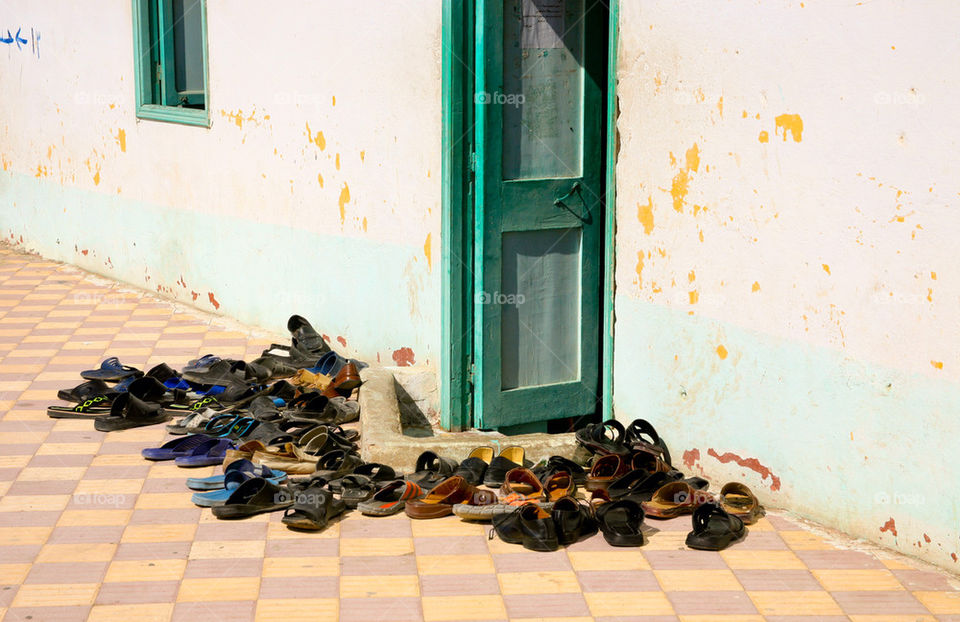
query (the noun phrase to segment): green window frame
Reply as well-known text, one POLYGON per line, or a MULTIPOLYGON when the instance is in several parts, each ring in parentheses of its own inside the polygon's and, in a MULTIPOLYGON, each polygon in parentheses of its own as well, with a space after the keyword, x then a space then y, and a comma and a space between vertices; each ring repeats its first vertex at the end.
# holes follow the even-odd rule
POLYGON ((206 8, 206 0, 132 0, 134 55, 134 71, 136 95, 136 116, 140 118, 206 127, 210 127, 206 8), (196 44, 196 23, 175 17, 194 10, 199 11, 199 51, 196 44))

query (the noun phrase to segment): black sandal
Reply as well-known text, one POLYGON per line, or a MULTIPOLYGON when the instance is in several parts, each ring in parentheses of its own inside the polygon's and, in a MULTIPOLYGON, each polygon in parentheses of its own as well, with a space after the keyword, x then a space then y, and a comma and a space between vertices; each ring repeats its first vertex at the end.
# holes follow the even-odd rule
POLYGON ((332 519, 344 512, 347 508, 343 501, 336 499, 330 491, 325 489, 326 480, 322 478, 314 478, 293 493, 294 504, 283 515, 282 522, 292 529, 312 531, 318 531, 324 529, 332 519))
POLYGON ((596 514, 600 528, 606 541, 613 546, 626 547, 633 547, 642 546, 645 542, 645 537, 641 528, 645 515, 641 506, 636 502, 629 500, 622 500, 604 503, 596 507, 596 514))
POLYGON ((686 538, 686 543, 688 547, 700 550, 719 551, 724 549, 745 537, 747 531, 743 521, 739 518, 728 513, 717 504, 707 503, 698 507, 693 514, 693 529, 686 538))
POLYGON ((614 454, 628 457, 631 453, 631 449, 624 442, 625 430, 622 424, 614 419, 611 419, 599 424, 590 424, 576 431, 575 437, 578 443, 590 452, 601 455, 614 454), (608 429, 613 432, 613 437, 608 436, 608 429))

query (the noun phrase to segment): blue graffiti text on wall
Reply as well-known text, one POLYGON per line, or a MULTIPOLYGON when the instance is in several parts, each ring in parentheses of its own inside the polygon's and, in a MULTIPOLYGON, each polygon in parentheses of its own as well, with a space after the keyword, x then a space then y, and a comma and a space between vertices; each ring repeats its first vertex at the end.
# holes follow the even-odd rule
POLYGON ((40 41, 40 32, 30 28, 30 39, 28 39, 22 34, 23 27, 17 29, 14 35, 10 29, 6 29, 6 36, 0 36, 0 42, 9 46, 16 45, 18 50, 23 50, 27 49, 28 45, 32 53, 39 57, 40 53, 39 47, 40 41))

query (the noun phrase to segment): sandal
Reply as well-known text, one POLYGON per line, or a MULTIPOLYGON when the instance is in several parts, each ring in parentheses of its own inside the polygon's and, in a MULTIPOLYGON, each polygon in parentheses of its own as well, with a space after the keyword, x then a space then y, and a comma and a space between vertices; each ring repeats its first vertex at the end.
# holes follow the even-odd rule
POLYGON ((502 497, 507 497, 513 494, 521 496, 528 500, 534 501, 542 497, 544 490, 543 484, 538 480, 531 470, 521 467, 508 471, 499 492, 502 497))
POLYGON ((515 510, 514 506, 509 506, 508 510, 498 503, 497 495, 493 491, 477 489, 466 501, 454 505, 452 509, 454 514, 464 520, 485 521, 490 521, 495 515, 515 510))
POLYGON ((324 488, 325 482, 322 478, 315 478, 304 487, 293 494, 294 502, 291 508, 287 510, 281 520, 285 524, 292 529, 312 531, 318 531, 326 528, 330 521, 344 512, 347 508, 346 504, 341 500, 336 499, 332 493, 324 488))
POLYGON ((338 449, 326 453, 318 460, 316 468, 316 476, 323 477, 328 481, 340 478, 351 473, 364 463, 358 454, 348 451, 338 449))
POLYGON ((346 506, 351 509, 356 508, 359 503, 372 498, 377 491, 377 487, 369 477, 353 473, 345 476, 339 479, 340 497, 346 506))
POLYGON ((684 481, 674 481, 663 486, 654 493, 650 501, 646 501, 641 504, 648 517, 660 519, 666 519, 692 513, 696 508, 705 504, 716 504, 716 499, 708 492, 694 489, 690 484, 684 481))
POLYGON ((743 521, 736 516, 730 514, 717 504, 704 504, 696 509, 693 515, 693 530, 687 535, 686 542, 688 547, 700 550, 719 551, 742 539, 746 534, 746 528, 743 521))
POLYGON ((408 517, 415 519, 426 519, 443 517, 452 514, 454 505, 469 500, 478 489, 467 483, 462 477, 452 476, 437 484, 424 498, 407 502, 404 509, 408 517))
POLYGON ((141 454, 145 459, 155 461, 164 461, 173 460, 179 457, 190 455, 195 448, 212 439, 208 436, 203 434, 198 434, 174 439, 156 448, 146 448, 141 451, 141 454))
POLYGON ((236 489, 232 493, 223 505, 211 508, 216 518, 227 519, 243 518, 262 513, 275 511, 291 507, 294 501, 290 493, 271 481, 260 477, 255 477, 244 482, 236 489))
POLYGON ((570 474, 577 485, 584 486, 586 482, 586 478, 587 474, 581 465, 567 458, 560 456, 551 456, 551 457, 538 463, 533 469, 534 472, 541 481, 545 481, 552 474, 564 471, 570 474))
POLYGON ((662 459, 667 465, 671 465, 671 460, 670 453, 665 442, 658 434, 652 424, 643 419, 636 419, 625 429, 625 442, 632 447, 634 451, 641 451, 652 454, 662 459))
POLYGON ((606 489, 610 484, 631 470, 629 462, 616 454, 609 454, 607 455, 599 456, 594 463, 589 473, 586 477, 585 490, 590 491, 602 489, 606 489))
POLYGON ((600 529, 606 541, 612 546, 627 547, 635 547, 644 545, 645 538, 641 528, 644 518, 644 510, 639 504, 630 500, 621 500, 603 503, 596 507, 596 514, 600 529))
MULTIPOLYGON (((258 477, 255 473, 249 471, 239 470, 234 470, 226 473, 223 488, 213 490, 208 492, 200 493, 194 493, 191 497, 191 502, 200 507, 215 507, 223 505, 240 485, 248 480, 258 477)), ((280 474, 284 477, 270 478, 263 478, 274 484, 279 484, 283 482, 286 477, 285 474, 280 474)))
POLYGON ((601 455, 614 454, 622 456, 630 456, 631 450, 624 442, 625 430, 622 424, 615 419, 611 419, 599 424, 590 424, 576 431, 575 436, 577 442, 583 447, 592 453, 601 455), (612 432, 612 438, 608 433, 612 432))
POLYGON ((485 472, 483 482, 485 486, 492 488, 499 488, 504 482, 507 473, 514 468, 529 466, 525 462, 525 453, 522 447, 516 446, 509 446, 502 449, 497 457, 493 458, 485 472))
POLYGON ((255 477, 262 477, 266 479, 274 479, 282 481, 286 478, 286 474, 279 471, 274 471, 266 467, 254 464, 247 459, 240 459, 232 462, 224 467, 224 473, 203 478, 188 478, 185 485, 192 490, 201 491, 217 490, 224 487, 226 475, 234 471, 240 471, 252 473, 255 477))
POLYGON ((94 379, 80 384, 71 389, 58 391, 57 398, 65 401, 77 403, 82 403, 89 398, 110 393, 111 389, 105 382, 99 379, 94 379))
POLYGON ((403 511, 406 502, 421 497, 424 493, 423 489, 418 485, 412 482, 400 480, 395 480, 383 488, 369 499, 358 503, 357 508, 362 514, 372 516, 389 516, 403 511))
POLYGON ((549 502, 555 502, 565 496, 576 497, 576 484, 570 474, 564 471, 550 475, 544 483, 544 490, 546 497, 549 502))
POLYGON ((180 467, 192 468, 199 467, 220 465, 224 461, 227 450, 236 448, 235 442, 225 439, 211 438, 196 446, 190 451, 184 455, 175 458, 175 464, 180 467))
POLYGON ((269 448, 253 453, 251 461, 257 464, 276 470, 280 470, 290 474, 300 474, 305 475, 315 473, 317 466, 317 457, 306 454, 298 447, 292 443, 286 443, 280 448, 269 448))
POLYGON ((109 415, 97 417, 94 421, 95 430, 107 432, 151 425, 167 422, 171 418, 159 405, 147 403, 128 393, 123 393, 113 401, 109 415))
POLYGON ((764 515, 764 511, 758 500, 746 485, 738 482, 731 482, 724 485, 721 490, 719 496, 720 505, 724 511, 742 520, 745 524, 750 525, 756 523, 759 518, 764 515))
POLYGON ((425 451, 418 457, 413 473, 406 476, 406 480, 417 484, 428 491, 453 474, 458 465, 454 460, 441 457, 431 451, 425 451))
POLYGON ((467 458, 463 460, 453 473, 464 478, 470 485, 481 485, 485 472, 494 457, 494 448, 487 446, 480 446, 471 451, 467 458))
POLYGON ((134 367, 122 365, 117 357, 110 357, 103 361, 98 369, 81 371, 80 375, 84 380, 101 380, 105 382, 119 382, 129 377, 139 377, 144 375, 142 371, 134 367))
POLYGON ((330 346, 326 342, 323 338, 312 326, 306 319, 298 315, 292 315, 288 320, 287 327, 292 337, 292 346, 305 353, 316 355, 315 360, 321 355, 331 350, 330 346))

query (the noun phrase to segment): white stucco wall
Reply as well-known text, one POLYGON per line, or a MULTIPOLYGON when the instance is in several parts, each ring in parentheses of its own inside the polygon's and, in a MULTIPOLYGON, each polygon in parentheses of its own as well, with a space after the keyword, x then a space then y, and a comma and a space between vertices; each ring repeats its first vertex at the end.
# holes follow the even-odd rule
POLYGON ((942 489, 960 480, 960 468, 952 457, 960 446, 960 278, 955 241, 960 233, 960 165, 957 161, 959 65, 948 60, 960 56, 960 5, 938 1, 810 2, 775 0, 760 2, 622 2, 618 77, 620 94, 616 284, 615 405, 619 418, 647 417, 664 432, 685 469, 704 472, 719 483, 736 478, 755 488, 764 500, 956 570, 960 544, 960 498, 942 489))
POLYGON ((0 6, 0 28, 40 32, 39 47, 0 46, 0 201, 0 229, 6 239, 45 255, 255 324, 283 330, 289 313, 305 314, 337 347, 386 364, 435 364, 439 356, 440 116, 440 0, 409 0, 371 5, 329 1, 266 3, 249 0, 207 0, 210 129, 137 119, 135 115, 131 1, 119 0, 73 3, 14 0, 0 6))

